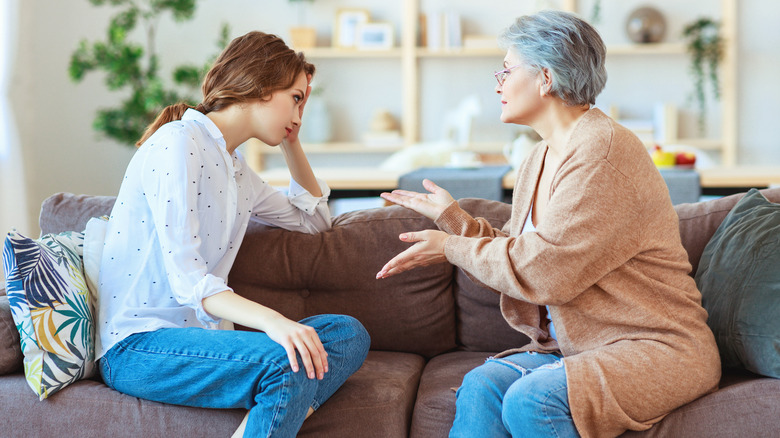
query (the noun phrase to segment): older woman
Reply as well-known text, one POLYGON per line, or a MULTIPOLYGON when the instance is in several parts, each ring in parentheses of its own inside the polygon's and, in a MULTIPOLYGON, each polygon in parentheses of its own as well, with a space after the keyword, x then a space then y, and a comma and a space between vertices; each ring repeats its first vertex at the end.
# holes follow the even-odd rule
POLYGON ((472 278, 501 294, 501 312, 511 326, 529 337, 531 343, 488 359, 485 364, 467 373, 457 394, 456 417, 450 436, 616 436, 626 430, 646 430, 672 410, 716 389, 720 374, 720 362, 714 338, 706 324, 707 313, 701 305, 701 295, 689 273, 691 267, 679 237, 678 221, 663 180, 637 137, 592 106, 606 83, 605 46, 594 28, 569 13, 548 11, 520 18, 500 35, 507 49, 503 70, 496 73, 502 106, 501 121, 531 126, 543 138, 518 171, 511 219, 502 230, 493 229, 486 220, 469 217, 445 190, 426 180, 427 194, 399 191, 383 194, 385 199, 414 210, 436 221, 440 230, 402 233, 400 239, 415 244, 388 262, 376 276, 381 279, 421 265, 447 261, 465 270, 472 278))

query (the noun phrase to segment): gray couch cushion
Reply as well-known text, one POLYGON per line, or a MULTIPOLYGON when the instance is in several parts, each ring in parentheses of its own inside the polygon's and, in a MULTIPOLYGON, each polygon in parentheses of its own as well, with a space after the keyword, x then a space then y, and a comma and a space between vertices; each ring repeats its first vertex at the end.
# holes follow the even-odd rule
POLYGON ((112 437, 137 436, 141 437, 214 436, 230 436, 240 423, 246 411, 238 409, 224 410, 175 406, 143 400, 119 393, 100 382, 92 380, 81 380, 43 401, 39 400, 28 387, 22 372, 0 377, 0 415, 3 419, 2 436, 9 438, 72 436, 95 437, 112 437))
POLYGON ((408 433, 421 375, 425 362, 422 357, 413 354, 375 351, 370 351, 362 367, 345 382, 339 389, 318 411, 305 421, 298 436, 300 438, 386 437, 405 437, 408 433))
MULTIPOLYGON (((117 437, 133 436, 146 437, 228 437, 239 425, 246 411, 241 409, 208 409, 177 406, 143 400, 114 391, 102 383, 91 380, 81 380, 40 403, 27 386, 23 373, 19 372, 0 377, 0 416, 3 420, 0 435, 6 438, 20 438, 50 436, 117 437)), ((419 355, 372 351, 361 368, 347 380, 345 384, 305 422, 298 436, 303 438, 380 437, 401 437, 407 435, 424 360, 419 355)))
POLYGON ((410 438, 426 438, 447 437, 455 417, 455 406, 456 394, 453 389, 460 386, 464 375, 472 369, 484 363, 491 353, 471 352, 454 352, 438 356, 429 361, 424 371, 421 379, 413 415, 410 438))
POLYGON ((754 375, 744 376, 732 374, 724 374, 721 384, 721 389, 681 407, 666 416, 661 422, 644 432, 627 432, 620 436, 627 438, 707 437, 712 438, 757 437, 770 437, 777 436, 780 429, 780 379, 758 378, 754 375))

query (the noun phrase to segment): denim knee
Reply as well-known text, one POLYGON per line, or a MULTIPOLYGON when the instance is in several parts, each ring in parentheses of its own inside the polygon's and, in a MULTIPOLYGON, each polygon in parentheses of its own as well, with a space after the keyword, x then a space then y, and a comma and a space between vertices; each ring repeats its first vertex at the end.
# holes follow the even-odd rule
POLYGON ((362 324, 354 317, 347 315, 320 315, 327 322, 319 335, 323 344, 329 344, 335 341, 344 345, 344 350, 349 352, 349 356, 361 358, 360 364, 367 354, 371 343, 370 336, 362 324))
POLYGON ((471 397, 478 396, 484 396, 493 391, 490 390, 494 387, 491 372, 486 367, 476 367, 467 373, 464 377, 458 392, 459 393, 463 392, 471 395, 471 397))
MULTIPOLYGON (((502 410, 502 420, 506 427, 511 433, 535 431, 547 435, 552 430, 559 432, 573 428, 568 402, 567 388, 564 374, 562 382, 560 378, 550 378, 552 373, 534 372, 519 380, 510 387, 505 394, 502 410)), ((565 433, 561 436, 571 436, 565 433)))
POLYGON ((370 335, 360 321, 351 316, 345 315, 340 315, 339 322, 343 327, 344 330, 352 334, 355 351, 363 352, 365 356, 369 350, 371 342, 370 335))
POLYGON ((531 380, 528 375, 527 380, 523 379, 519 380, 508 389, 504 396, 504 403, 502 409, 502 416, 505 424, 514 424, 525 421, 532 421, 542 415, 544 399, 547 397, 546 393, 540 393, 541 388, 534 388, 533 385, 527 385, 531 380))

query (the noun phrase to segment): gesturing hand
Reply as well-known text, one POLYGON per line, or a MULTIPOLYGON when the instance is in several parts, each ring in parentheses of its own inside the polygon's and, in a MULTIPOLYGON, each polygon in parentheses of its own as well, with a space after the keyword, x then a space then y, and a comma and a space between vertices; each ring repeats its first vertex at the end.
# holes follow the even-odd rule
POLYGON ((327 354, 317 333, 313 328, 288 319, 280 315, 268 322, 265 328, 266 334, 273 340, 281 345, 286 350, 293 371, 298 372, 299 368, 295 352, 297 350, 300 355, 309 378, 323 379, 325 374, 328 370, 327 354))
POLYGON ((428 179, 423 179, 423 187, 431 193, 426 194, 403 190, 395 190, 390 193, 383 193, 379 196, 389 201, 415 211, 432 220, 436 220, 451 202, 454 200, 448 191, 440 187, 428 179))
POLYGON ((386 278, 414 268, 420 266, 425 266, 446 261, 446 257, 444 253, 445 240, 450 236, 444 232, 436 230, 424 230, 426 231, 404 233, 399 236, 400 240, 407 242, 417 242, 413 246, 402 252, 389 261, 376 275, 376 279, 386 278))

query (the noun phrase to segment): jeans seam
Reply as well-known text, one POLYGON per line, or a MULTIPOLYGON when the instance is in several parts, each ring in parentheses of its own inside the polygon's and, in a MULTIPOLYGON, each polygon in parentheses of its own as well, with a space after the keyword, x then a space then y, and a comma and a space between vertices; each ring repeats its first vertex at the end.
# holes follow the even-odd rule
MULTIPOLYGON (((312 398, 311 408, 316 411, 321 405, 320 401, 316 399, 317 393, 315 390, 315 393, 312 398)), ((338 361, 336 362, 340 365, 339 370, 343 369, 346 364, 346 361, 338 361)), ((331 375, 333 375, 337 374, 333 368, 330 368, 332 364, 329 361, 329 368, 328 373, 334 372, 332 373, 335 373, 331 375)))
POLYGON ((282 378, 282 388, 280 392, 279 402, 275 403, 275 407, 269 429, 267 437, 271 437, 274 433, 281 425, 279 421, 280 413, 283 408, 287 408, 289 401, 289 376, 287 373, 283 373, 282 378))
POLYGON ((238 358, 224 357, 220 357, 209 355, 204 355, 187 353, 173 352, 169 352, 132 347, 126 345, 116 344, 125 350, 140 353, 153 355, 174 356, 221 361, 263 365, 272 364, 277 367, 283 372, 285 372, 285 366, 280 364, 273 360, 251 360, 238 358))
POLYGON ((550 418, 548 411, 549 406, 548 402, 551 397, 553 393, 559 392, 561 390, 567 390, 567 386, 565 384, 554 389, 550 389, 545 395, 542 405, 542 407, 548 427, 551 430, 555 437, 560 437, 557 430, 554 426, 554 422, 550 418))
MULTIPOLYGON (((333 363, 329 360, 329 369, 328 373, 334 373, 330 375, 342 375, 341 371, 347 368, 348 364, 353 362, 346 360, 339 360, 339 361, 334 362, 340 366, 337 369, 332 367, 333 363)), ((334 351, 327 351, 329 358, 332 353, 336 356, 341 356, 346 358, 349 354, 354 354, 345 341, 343 347, 345 350, 336 355, 334 351)), ((322 403, 324 403, 317 399, 317 392, 316 390, 312 398, 311 407, 314 411, 318 410, 322 403)), ((370 336, 364 329, 363 334, 367 337, 366 341, 370 346, 370 336)), ((354 341, 358 336, 352 336, 349 341, 354 341)), ((357 371, 361 367, 357 367, 350 375, 357 371)), ((363 360, 365 362, 365 356, 363 360)), ((352 342, 348 343, 351 345, 352 342)))
POLYGON ((111 376, 111 372, 110 361, 106 359, 108 358, 103 357, 101 360, 103 364, 103 367, 106 371, 102 374, 106 374, 103 377, 105 382, 113 389, 113 386, 111 376))

